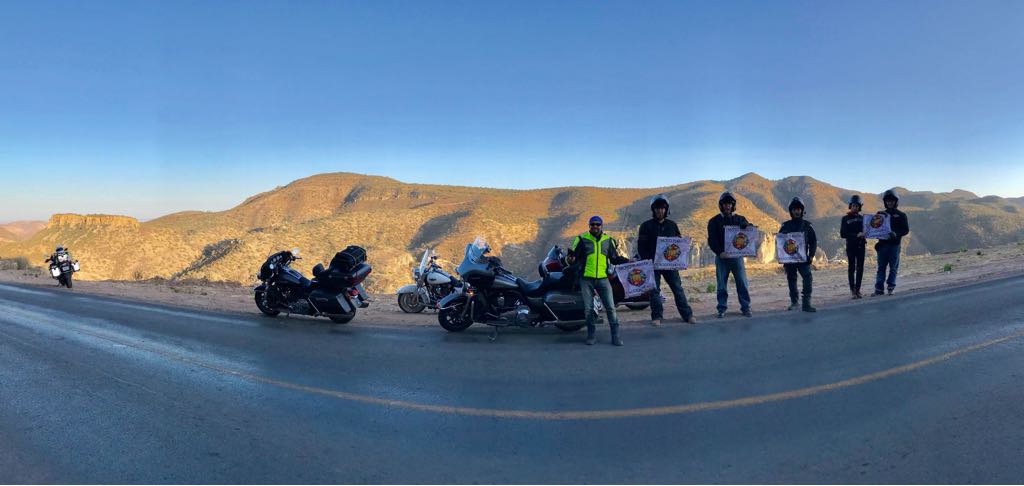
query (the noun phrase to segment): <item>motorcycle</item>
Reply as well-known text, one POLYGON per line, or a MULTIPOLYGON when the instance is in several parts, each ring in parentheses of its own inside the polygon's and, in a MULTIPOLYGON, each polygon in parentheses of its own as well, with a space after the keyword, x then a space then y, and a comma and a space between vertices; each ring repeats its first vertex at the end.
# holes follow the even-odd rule
POLYGON ((431 250, 425 250, 418 268, 414 269, 412 275, 415 283, 406 285, 397 290, 398 304, 402 311, 408 313, 420 313, 427 307, 436 308, 439 300, 445 296, 450 294, 456 286, 460 285, 458 279, 443 270, 437 263, 437 256, 431 254, 431 250))
POLYGON ((80 263, 76 260, 72 260, 69 254, 65 251, 56 253, 46 261, 51 262, 49 269, 52 278, 58 281, 58 286, 64 286, 69 289, 73 288, 72 277, 73 273, 80 270, 80 263))
MULTIPOLYGON (((577 285, 575 268, 566 265, 561 249, 557 246, 553 247, 538 268, 541 278, 535 281, 527 282, 503 268, 499 258, 485 255, 491 250, 481 238, 467 245, 464 258, 456 269, 464 283, 439 302, 438 320, 441 327, 450 332, 461 332, 477 321, 494 327, 492 340, 496 338, 498 327, 541 327, 552 325, 566 332, 578 332, 585 324, 583 297, 577 285)), ((624 294, 620 285, 615 299, 620 300, 624 294)), ((596 304, 601 301, 595 296, 590 296, 596 304)))
POLYGON ((359 246, 350 246, 336 254, 326 269, 321 262, 312 268, 313 280, 308 279, 289 265, 302 258, 297 255, 298 249, 281 251, 269 256, 260 268, 258 276, 262 283, 254 288, 255 302, 261 312, 271 317, 282 313, 329 317, 334 323, 348 323, 355 317, 357 309, 368 307, 368 298, 362 284, 373 268, 365 262, 367 253, 359 246))

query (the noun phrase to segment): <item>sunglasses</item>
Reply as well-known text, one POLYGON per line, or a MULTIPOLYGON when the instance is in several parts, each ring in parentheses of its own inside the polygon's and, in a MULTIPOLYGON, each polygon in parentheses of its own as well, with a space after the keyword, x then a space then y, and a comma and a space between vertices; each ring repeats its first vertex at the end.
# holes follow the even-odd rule
POLYGON ((603 225, 600 223, 590 223, 590 226, 593 227, 600 227, 603 225))

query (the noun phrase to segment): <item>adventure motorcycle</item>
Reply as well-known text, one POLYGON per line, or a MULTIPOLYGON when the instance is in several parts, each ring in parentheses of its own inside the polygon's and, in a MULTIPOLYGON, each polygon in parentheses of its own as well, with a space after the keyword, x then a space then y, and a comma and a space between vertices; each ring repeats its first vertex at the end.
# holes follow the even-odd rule
MULTIPOLYGON (((551 324, 566 332, 579 331, 585 324, 583 297, 578 287, 575 268, 565 265, 561 250, 558 246, 552 248, 538 269, 541 279, 529 283, 517 277, 503 267, 499 258, 485 255, 491 250, 482 239, 478 238, 466 246, 464 259, 456 269, 464 283, 439 302, 438 323, 445 329, 451 332, 463 331, 477 321, 494 327, 495 338, 499 327, 542 327, 551 324)), ((620 300, 623 293, 621 287, 616 294, 620 300)), ((600 302, 595 296, 591 296, 595 303, 600 302)))
POLYGON ((52 262, 48 268, 52 278, 58 280, 58 286, 64 286, 71 290, 72 286, 72 274, 80 270, 80 263, 76 260, 72 260, 67 251, 63 251, 54 254, 45 261, 52 262))
POLYGON ((431 250, 425 250, 418 268, 413 270, 413 279, 415 283, 402 286, 397 292, 398 306, 406 313, 420 313, 427 307, 436 308, 439 300, 453 291, 456 286, 460 285, 458 279, 444 271, 436 262, 437 256, 431 254, 431 250))
POLYGON ((368 298, 361 284, 373 270, 366 262, 366 252, 362 247, 350 246, 335 255, 326 269, 321 262, 311 269, 314 277, 311 281, 289 265, 302 257, 296 256, 297 249, 279 252, 268 257, 261 267, 257 277, 263 282, 254 289, 256 305, 261 312, 269 316, 275 316, 282 312, 313 316, 326 316, 336 323, 348 323, 355 317, 357 308, 368 308, 368 298))

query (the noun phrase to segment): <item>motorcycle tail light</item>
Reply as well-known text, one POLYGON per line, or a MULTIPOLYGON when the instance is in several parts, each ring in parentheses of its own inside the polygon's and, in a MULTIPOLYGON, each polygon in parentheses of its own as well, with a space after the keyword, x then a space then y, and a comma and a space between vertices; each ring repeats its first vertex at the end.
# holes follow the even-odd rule
POLYGON ((359 291, 358 290, 353 288, 348 290, 349 295, 355 297, 359 295, 359 291))

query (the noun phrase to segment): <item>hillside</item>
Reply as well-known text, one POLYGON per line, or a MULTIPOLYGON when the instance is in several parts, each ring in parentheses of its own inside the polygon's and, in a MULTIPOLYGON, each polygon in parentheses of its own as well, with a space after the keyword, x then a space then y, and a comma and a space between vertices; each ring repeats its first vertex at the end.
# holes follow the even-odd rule
MULTIPOLYGON (((671 216, 699 244, 690 257, 695 265, 713 258, 703 249, 707 220, 717 213, 717 196, 726 189, 736 193, 739 212, 768 232, 776 231, 786 212, 789 199, 796 194, 804 200, 825 254, 832 258, 842 252, 837 223, 846 210, 846 199, 856 191, 836 187, 808 177, 789 177, 774 182, 752 173, 727 181, 699 181, 653 189, 617 189, 585 187, 515 190, 403 183, 390 178, 344 173, 314 175, 251 197, 230 210, 219 212, 180 212, 142 223, 125 216, 59 214, 52 216, 46 226, 26 240, 0 242, 0 257, 24 256, 39 264, 57 243, 68 246, 83 265, 81 279, 195 278, 249 283, 267 254, 282 248, 299 247, 305 259, 300 262, 303 272, 350 243, 366 247, 375 270, 368 285, 375 292, 389 292, 408 281, 409 270, 425 247, 436 248, 447 267, 459 261, 465 244, 478 235, 483 236, 512 269, 532 278, 539 258, 554 243, 565 245, 572 236, 586 229, 586 221, 592 213, 604 216, 607 231, 621 238, 632 250, 637 226, 649 216, 648 200, 654 193, 664 193, 672 203, 671 216)), ((938 193, 902 191, 901 209, 908 213, 913 231, 905 247, 909 254, 934 253, 1009 242, 1024 238, 1024 216, 1019 200, 980 197, 965 191, 938 193)), ((880 209, 877 195, 864 194, 868 212, 880 209)))
POLYGON ((46 222, 38 221, 16 221, 4 224, 0 224, 0 242, 8 242, 21 241, 31 237, 46 226, 46 222))

